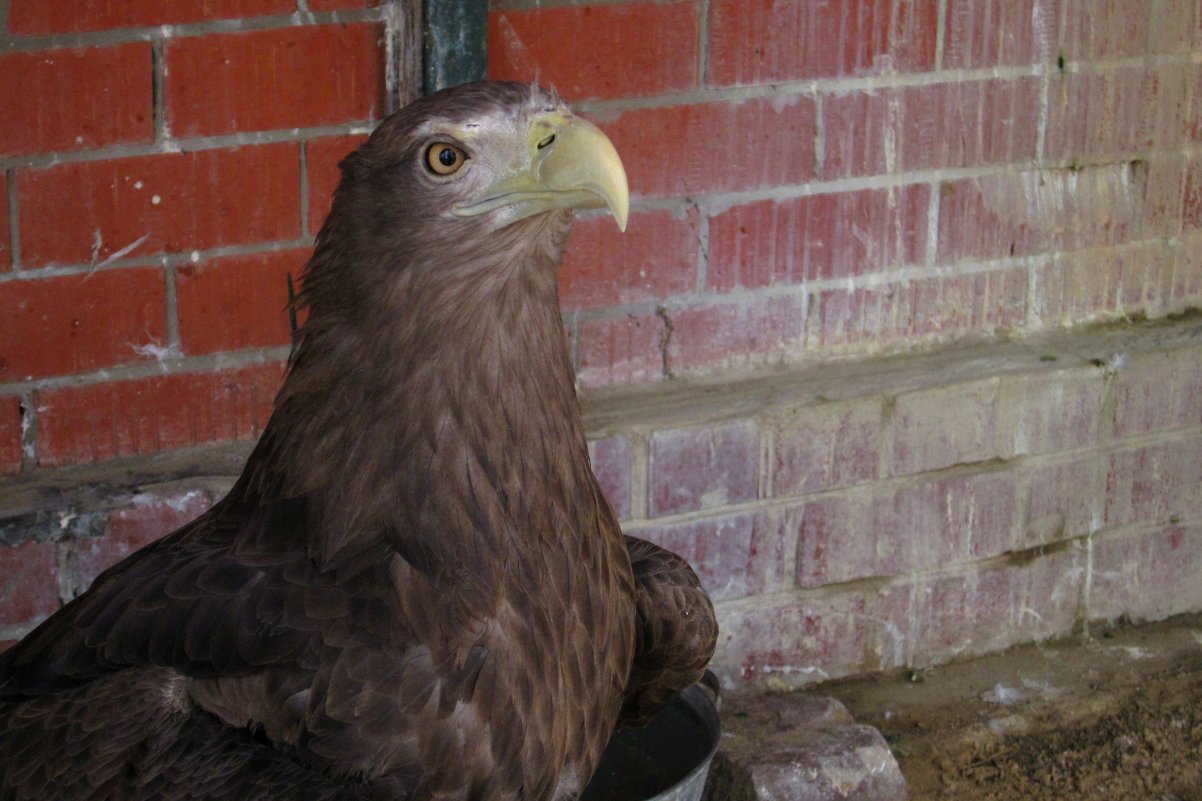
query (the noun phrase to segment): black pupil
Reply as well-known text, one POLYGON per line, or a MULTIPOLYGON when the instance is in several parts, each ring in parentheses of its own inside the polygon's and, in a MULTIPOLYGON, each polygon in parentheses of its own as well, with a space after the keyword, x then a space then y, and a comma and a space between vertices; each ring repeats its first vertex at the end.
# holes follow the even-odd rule
POLYGON ((454 166, 458 159, 456 152, 450 148, 443 148, 438 154, 438 161, 445 167, 449 167, 454 166))

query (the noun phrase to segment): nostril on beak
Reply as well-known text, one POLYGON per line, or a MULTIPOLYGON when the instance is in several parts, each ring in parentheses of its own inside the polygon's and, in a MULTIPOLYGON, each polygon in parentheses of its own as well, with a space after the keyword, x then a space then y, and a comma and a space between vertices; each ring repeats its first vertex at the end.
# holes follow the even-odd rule
POLYGON ((537 144, 537 149, 542 150, 554 143, 556 137, 553 133, 537 144))

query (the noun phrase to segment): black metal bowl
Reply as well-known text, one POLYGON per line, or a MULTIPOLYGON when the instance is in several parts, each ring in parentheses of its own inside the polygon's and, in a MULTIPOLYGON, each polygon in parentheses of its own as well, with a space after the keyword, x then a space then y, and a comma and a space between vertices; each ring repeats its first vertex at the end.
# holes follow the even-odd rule
POLYGON ((718 747, 720 737, 718 681, 708 670, 702 681, 686 690, 669 704, 645 727, 616 729, 590 782, 580 795, 580 801, 697 801, 703 791, 710 764, 718 747))

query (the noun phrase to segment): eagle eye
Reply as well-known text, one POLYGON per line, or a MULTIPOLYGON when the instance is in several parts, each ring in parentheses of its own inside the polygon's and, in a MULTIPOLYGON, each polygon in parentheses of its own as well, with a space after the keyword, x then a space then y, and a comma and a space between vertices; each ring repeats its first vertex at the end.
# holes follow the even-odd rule
POLYGON ((465 152, 458 146, 444 142, 436 142, 427 149, 425 159, 427 167, 434 173, 441 176, 451 175, 460 169, 468 158, 465 152))

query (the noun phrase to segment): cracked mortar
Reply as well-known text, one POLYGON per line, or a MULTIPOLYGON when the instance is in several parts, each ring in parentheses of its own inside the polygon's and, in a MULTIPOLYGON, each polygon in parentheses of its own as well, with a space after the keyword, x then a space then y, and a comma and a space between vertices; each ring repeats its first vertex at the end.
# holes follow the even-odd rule
POLYGON ((664 325, 664 331, 660 338, 659 345, 662 363, 662 373, 664 378, 670 380, 675 377, 671 369, 669 352, 671 340, 674 330, 674 326, 666 308, 661 305, 656 307, 656 314, 662 321, 664 325))

